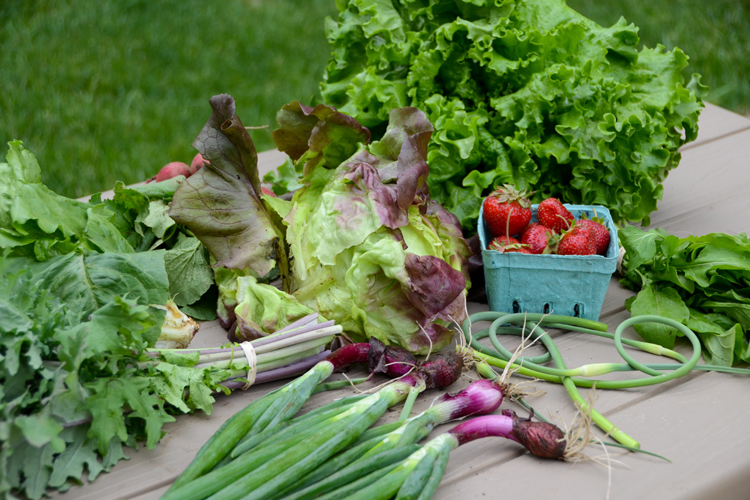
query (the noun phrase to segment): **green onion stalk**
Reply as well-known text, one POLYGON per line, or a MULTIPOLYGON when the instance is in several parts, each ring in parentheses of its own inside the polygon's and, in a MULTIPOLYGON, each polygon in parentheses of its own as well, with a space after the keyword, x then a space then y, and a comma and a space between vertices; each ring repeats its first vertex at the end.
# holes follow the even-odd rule
MULTIPOLYGON (((567 443, 563 432, 552 424, 522 419, 510 410, 504 410, 501 415, 489 415, 476 417, 458 425, 449 431, 433 439, 401 461, 377 468, 371 468, 368 473, 322 496, 314 497, 318 500, 386 500, 394 497, 398 500, 412 499, 425 500, 432 498, 438 487, 446 469, 450 452, 461 445, 477 439, 496 436, 512 440, 524 446, 534 455, 539 457, 563 460, 567 459, 567 443)), ((297 497, 285 497, 286 500, 297 497)))
MULTIPOLYGON (((412 388, 426 385, 422 378, 407 374, 371 395, 340 407, 331 416, 324 410, 302 425, 290 425, 235 458, 230 462, 209 472, 204 454, 199 454, 198 462, 203 462, 204 466, 192 468, 201 472, 190 480, 181 479, 188 476, 183 473, 164 496, 164 500, 201 500, 209 497, 213 500, 237 500, 246 496, 250 492, 258 496, 269 495, 275 491, 285 488, 321 465, 333 455, 345 449, 383 415, 387 408, 405 399, 412 388), (328 417, 320 421, 314 419, 322 415, 328 417)), ((335 364, 325 360, 299 379, 313 380, 318 373, 332 373, 335 364)), ((271 419, 279 420, 280 411, 287 410, 288 406, 275 405, 271 419)), ((293 409, 296 414, 300 405, 293 409)))
POLYGON ((352 443, 391 406, 417 391, 427 388, 447 386, 459 377, 462 366, 460 356, 451 352, 437 354, 430 362, 420 363, 407 357, 395 346, 378 347, 376 339, 369 344, 351 344, 338 349, 297 379, 255 401, 229 419, 199 451, 197 456, 166 493, 164 499, 201 499, 211 495, 212 500, 239 498, 249 491, 242 488, 270 488, 275 491, 285 488, 352 443), (336 370, 355 362, 367 362, 370 367, 400 378, 374 395, 338 404, 337 408, 323 407, 303 424, 289 422, 325 379, 336 370), (278 474, 288 469, 296 472, 278 474))
MULTIPOLYGON (((332 341, 336 335, 342 332, 342 327, 332 321, 317 323, 317 314, 312 314, 270 335, 250 341, 256 355, 254 384, 262 383, 300 375, 325 358, 330 352, 325 349, 332 341)), ((139 363, 139 368, 145 368, 150 365, 157 366, 162 361, 174 362, 197 369, 205 369, 220 371, 227 371, 227 378, 220 384, 229 390, 246 387, 245 378, 248 374, 249 362, 239 344, 234 344, 227 347, 208 348, 158 349, 148 349, 147 354, 151 359, 139 363)))
POLYGON ((270 430, 292 418, 309 398, 320 383, 331 375, 334 371, 354 362, 366 362, 369 349, 361 348, 362 344, 351 344, 332 353, 324 360, 319 362, 302 375, 284 386, 257 399, 228 419, 200 449, 194 459, 171 486, 164 498, 171 498, 176 490, 209 472, 226 457, 243 438, 248 439, 267 430, 270 430))
POLYGON ((284 490, 277 490, 270 495, 248 494, 245 499, 277 500, 283 498, 287 500, 308 500, 316 498, 328 498, 323 496, 335 490, 341 496, 341 487, 354 482, 375 471, 394 468, 404 459, 417 450, 416 443, 427 436, 436 425, 473 415, 491 413, 499 407, 503 398, 503 389, 498 383, 487 380, 478 380, 456 394, 445 394, 438 398, 428 410, 411 418, 372 428, 361 435, 357 441, 346 450, 331 458, 322 465, 298 480, 284 490))
POLYGON ((464 338, 471 346, 469 353, 477 359, 499 368, 506 368, 513 355, 499 341, 498 334, 527 335, 540 339, 548 352, 538 357, 518 357, 511 366, 517 374, 563 384, 572 399, 603 430, 626 447, 639 448, 639 443, 626 434, 588 404, 580 393, 578 387, 595 387, 599 389, 620 389, 658 384, 679 378, 696 369, 722 371, 734 373, 750 373, 750 370, 736 368, 697 364, 701 353, 699 339, 689 328, 673 320, 657 316, 636 316, 620 324, 614 334, 607 333, 607 325, 599 322, 572 317, 526 313, 511 314, 496 312, 483 312, 471 316, 463 325, 464 338), (567 367, 553 339, 539 325, 595 335, 613 339, 617 350, 626 363, 594 363, 575 368, 567 367), (623 331, 630 326, 641 322, 656 322, 675 328, 685 335, 692 344, 693 352, 689 360, 677 352, 655 344, 622 338, 623 331), (639 363, 630 356, 625 349, 625 345, 650 353, 675 359, 676 363, 639 363), (641 378, 624 380, 604 380, 591 378, 618 371, 635 371, 642 371, 646 376, 641 378), (490 328, 476 333, 471 332, 471 322, 492 321, 490 328), (481 345, 478 340, 488 336, 494 349, 481 345), (507 324, 525 325, 521 328, 502 326, 507 324), (541 365, 551 359, 555 367, 541 365))

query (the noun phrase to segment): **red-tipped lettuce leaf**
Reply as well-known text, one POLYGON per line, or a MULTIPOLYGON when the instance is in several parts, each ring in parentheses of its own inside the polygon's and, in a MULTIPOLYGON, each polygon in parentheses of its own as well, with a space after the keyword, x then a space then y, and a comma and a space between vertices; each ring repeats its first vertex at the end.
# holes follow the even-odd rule
POLYGON ((405 256, 405 268, 409 276, 409 280, 405 292, 411 303, 429 318, 435 317, 461 295, 466 286, 466 281, 462 272, 453 268, 446 262, 437 257, 430 255, 420 256, 407 252, 405 256))
POLYGON ((193 144, 209 163, 185 181, 175 192, 169 214, 174 220, 188 227, 213 255, 217 262, 217 266, 239 269, 248 267, 262 277, 275 267, 276 245, 280 236, 261 199, 261 190, 257 167, 257 155, 252 140, 235 112, 235 103, 231 96, 223 94, 211 98, 210 103, 213 111, 207 123, 193 144))
POLYGON ((392 110, 389 115, 389 123, 386 132, 381 140, 372 146, 371 151, 392 160, 397 160, 398 206, 405 211, 413 203, 415 195, 420 191, 425 199, 428 192, 426 183, 429 167, 426 161, 428 146, 434 128, 424 113, 413 107, 406 107, 392 110))
MULTIPOLYGON (((277 117, 281 127, 274 135, 278 147, 296 159, 295 171, 304 171, 303 185, 282 212, 275 209, 281 219, 271 219, 285 230, 277 232, 283 240, 275 256, 282 267, 287 258, 291 267, 289 275, 282 272, 285 288, 300 303, 341 324, 347 334, 357 341, 372 337, 424 354, 448 344, 454 334, 446 327, 451 320, 462 320, 465 314, 466 260, 468 249, 455 218, 443 210, 431 206, 425 180, 429 171, 426 157, 432 126, 421 111, 411 108, 393 111, 390 125, 381 141, 367 146, 369 132, 354 120, 327 106, 307 107, 295 102, 284 107, 277 117)), ((241 172, 237 183, 228 178, 226 191, 215 190, 209 194, 239 211, 254 202, 251 179, 241 172)), ((228 308, 237 304, 236 288, 222 281, 219 289, 225 324, 239 320, 239 313, 230 315, 228 308)), ((239 248, 256 238, 256 228, 250 228, 246 235, 236 234, 233 246, 239 248)), ((207 130, 217 136, 214 125, 221 120, 212 120, 207 130)), ((259 274, 263 272, 246 260, 238 263, 248 265, 259 274)), ((222 172, 220 158, 216 171, 208 170, 213 176, 222 172)), ((266 214, 256 210, 252 217, 266 214)), ((263 297, 262 309, 268 310, 263 297)))
POLYGON ((298 161, 304 154, 305 176, 309 174, 315 167, 324 165, 328 168, 336 168, 345 160, 351 157, 357 150, 360 143, 367 144, 370 140, 370 131, 350 116, 338 112, 335 108, 321 104, 313 108, 303 105, 297 100, 283 106, 277 114, 277 121, 280 127, 271 134, 279 150, 288 154, 293 160, 298 161))

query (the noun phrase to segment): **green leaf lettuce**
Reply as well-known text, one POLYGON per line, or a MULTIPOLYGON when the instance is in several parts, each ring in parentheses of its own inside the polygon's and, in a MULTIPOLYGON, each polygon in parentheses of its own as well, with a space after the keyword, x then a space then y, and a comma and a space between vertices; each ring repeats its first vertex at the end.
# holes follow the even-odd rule
POLYGON ((475 232, 481 198, 497 185, 511 183, 520 189, 536 191, 534 202, 553 195, 569 203, 606 205, 616 222, 648 220, 662 194, 661 182, 680 160, 679 146, 697 137, 697 121, 704 89, 696 76, 686 85, 680 73, 687 65, 687 56, 677 48, 667 53, 662 46, 638 49, 638 28, 622 19, 610 27, 602 27, 574 11, 561 0, 440 0, 420 1, 340 0, 338 20, 327 20, 327 35, 333 51, 320 87, 324 101, 374 130, 383 130, 392 109, 413 105, 423 111, 436 128, 426 156, 431 170, 427 181, 433 198, 454 213, 467 231, 475 232))

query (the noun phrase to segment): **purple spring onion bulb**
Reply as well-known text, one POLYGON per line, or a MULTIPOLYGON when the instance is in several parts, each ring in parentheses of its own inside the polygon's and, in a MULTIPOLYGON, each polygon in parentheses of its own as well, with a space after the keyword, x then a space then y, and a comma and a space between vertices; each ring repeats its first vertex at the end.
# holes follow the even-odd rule
POLYGON ((481 438, 495 436, 508 438, 521 444, 534 455, 542 458, 565 459, 566 437, 562 430, 552 424, 519 418, 512 410, 503 410, 502 415, 491 415, 474 418, 455 427, 448 432, 457 439, 459 445, 481 438))

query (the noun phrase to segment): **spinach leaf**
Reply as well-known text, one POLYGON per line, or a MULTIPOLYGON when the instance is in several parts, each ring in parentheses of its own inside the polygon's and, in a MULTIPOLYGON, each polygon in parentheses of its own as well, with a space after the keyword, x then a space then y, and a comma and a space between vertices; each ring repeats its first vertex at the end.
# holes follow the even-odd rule
MULTIPOLYGON (((636 297, 627 301, 626 306, 633 316, 655 314, 677 320, 697 333, 702 342, 706 363, 728 366, 742 362, 750 362, 750 344, 747 339, 750 328, 750 241, 745 234, 733 235, 719 233, 678 238, 661 229, 641 230, 628 225, 618 233, 626 253, 623 262, 624 274, 621 284, 639 292, 636 297)), ((644 339, 669 347, 673 345, 676 332, 662 325, 636 325, 636 330, 644 339)))
POLYGON ((202 297, 214 283, 214 273, 209 264, 209 259, 206 249, 197 238, 180 235, 178 242, 172 249, 167 251, 164 256, 166 271, 169 277, 169 292, 178 306, 186 306, 194 303, 202 297))
POLYGON ((63 301, 71 312, 81 319, 112 300, 116 296, 129 296, 142 305, 157 304, 165 304, 169 297, 168 280, 164 262, 164 251, 119 254, 113 252, 87 255, 72 253, 51 258, 43 262, 34 262, 26 258, 16 258, 8 259, 4 266, 8 273, 27 269, 29 273, 29 282, 23 282, 18 286, 27 286, 40 287, 63 301))
MULTIPOLYGON (((689 318, 689 311, 677 292, 673 288, 656 289, 652 286, 647 286, 640 291, 634 301, 628 305, 632 316, 636 316, 652 314, 672 319, 684 324, 689 318)), ((670 348, 674 347, 675 336, 680 335, 679 330, 662 324, 652 323, 634 324, 635 330, 647 341, 670 348)))

